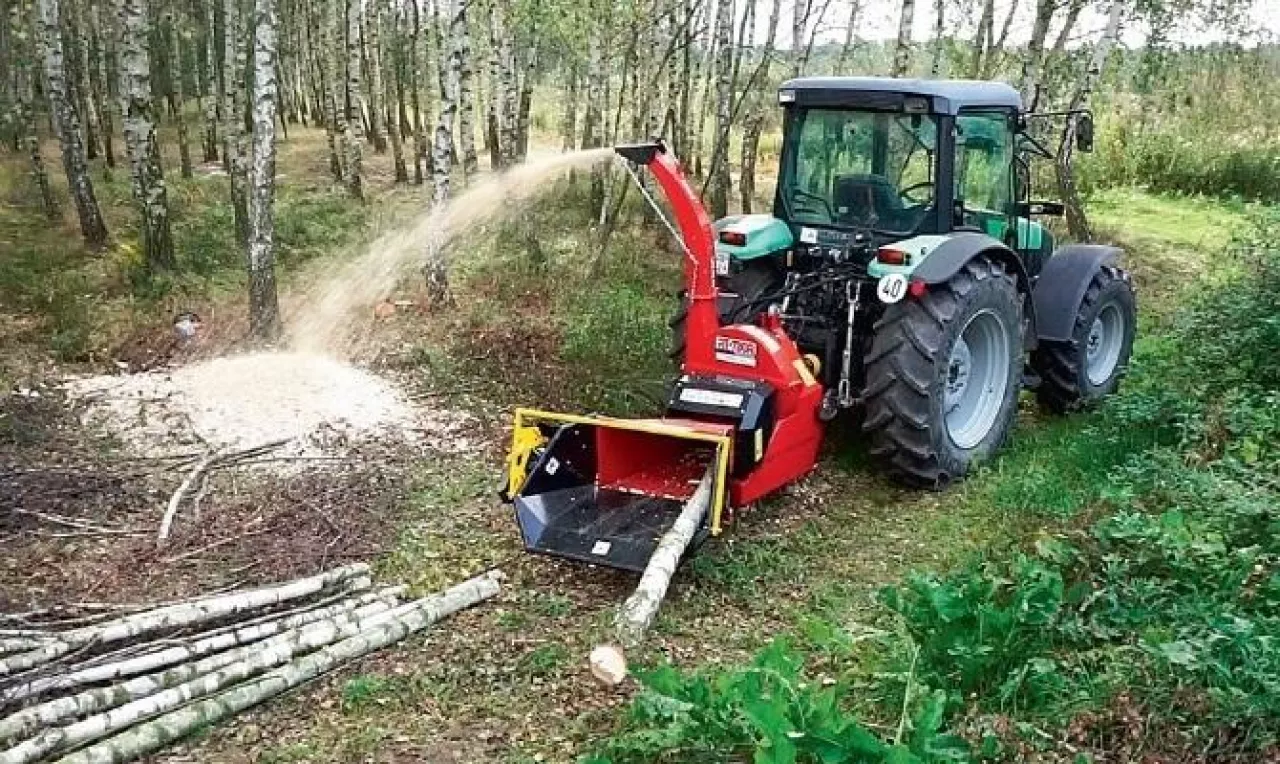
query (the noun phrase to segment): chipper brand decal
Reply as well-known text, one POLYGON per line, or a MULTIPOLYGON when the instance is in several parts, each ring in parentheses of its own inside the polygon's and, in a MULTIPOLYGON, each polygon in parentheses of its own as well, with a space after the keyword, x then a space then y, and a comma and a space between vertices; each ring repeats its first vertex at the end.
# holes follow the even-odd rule
POLYGON ((758 347, 756 343, 748 340, 741 340, 717 335, 714 347, 716 360, 741 366, 755 367, 757 363, 757 357, 758 347))

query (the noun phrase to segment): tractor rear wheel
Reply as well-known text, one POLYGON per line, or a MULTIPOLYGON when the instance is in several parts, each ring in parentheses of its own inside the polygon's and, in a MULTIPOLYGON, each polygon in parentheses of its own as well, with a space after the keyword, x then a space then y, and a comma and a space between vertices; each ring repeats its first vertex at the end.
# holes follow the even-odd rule
MULTIPOLYGON (((723 282, 719 309, 721 321, 726 325, 751 322, 756 315, 764 311, 767 306, 759 302, 760 298, 782 287, 782 278, 772 266, 762 263, 748 263, 742 270, 727 277, 723 282)), ((679 295, 680 305, 675 314, 669 322, 672 332, 672 343, 669 355, 678 364, 682 363, 685 356, 685 327, 689 303, 683 290, 679 295)))
POLYGON ((1104 266, 1091 281, 1077 313, 1070 342, 1043 342, 1032 355, 1032 366, 1042 379, 1036 397, 1045 408, 1061 413, 1086 408, 1115 391, 1127 367, 1132 350, 1136 323, 1136 301, 1129 276, 1119 268, 1104 266))
POLYGON ((871 451, 895 477, 911 484, 939 488, 967 473, 975 463, 992 455, 1005 441, 1015 417, 1023 367, 1023 297, 1013 276, 994 260, 978 256, 945 284, 932 285, 925 294, 888 305, 876 325, 871 348, 864 358, 866 375, 864 432, 869 436, 871 451))

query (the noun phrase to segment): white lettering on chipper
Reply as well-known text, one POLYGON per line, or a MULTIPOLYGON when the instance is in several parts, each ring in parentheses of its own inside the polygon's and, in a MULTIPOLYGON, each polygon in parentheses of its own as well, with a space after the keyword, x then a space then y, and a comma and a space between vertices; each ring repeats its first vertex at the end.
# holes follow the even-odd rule
POLYGON ((715 359, 722 362, 742 366, 754 367, 757 363, 757 346, 755 342, 727 337, 717 336, 714 343, 715 359))
POLYGON ((743 399, 743 394, 693 388, 685 388, 681 392, 679 397, 681 401, 691 403, 731 408, 737 408, 741 406, 743 399))

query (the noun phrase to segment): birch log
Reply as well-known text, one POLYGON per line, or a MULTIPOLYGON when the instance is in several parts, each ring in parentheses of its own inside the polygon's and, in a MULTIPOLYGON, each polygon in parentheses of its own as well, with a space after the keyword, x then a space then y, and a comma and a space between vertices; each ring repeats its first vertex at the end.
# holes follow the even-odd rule
POLYGON ((348 639, 404 616, 420 605, 416 601, 391 610, 383 610, 355 619, 349 614, 295 629, 263 642, 242 647, 158 674, 140 678, 112 687, 82 693, 74 699, 80 701, 72 713, 78 716, 106 708, 110 710, 64 727, 49 728, 35 737, 0 753, 0 764, 29 764, 53 752, 80 746, 131 726, 141 720, 179 707, 194 699, 207 696, 267 669, 282 665, 301 655, 343 639, 348 639))
MULTIPOLYGON (((117 680, 193 660, 231 648, 250 644, 313 623, 351 614, 355 617, 365 617, 394 606, 405 587, 397 587, 366 594, 321 609, 308 611, 222 633, 205 635, 188 644, 173 645, 132 657, 100 665, 87 666, 64 674, 36 679, 10 689, 0 696, 0 701, 10 703, 50 691, 70 689, 88 684, 117 680)), ((45 723, 64 717, 59 710, 67 707, 68 698, 59 698, 21 711, 0 720, 0 742, 20 737, 30 731, 29 721, 45 723)))
POLYGON ((686 503, 674 524, 660 540, 642 575, 636 590, 619 609, 614 622, 616 643, 597 646, 590 655, 590 665, 593 675, 605 684, 618 685, 627 674, 625 651, 638 645, 652 623, 664 598, 678 564, 708 513, 712 497, 714 463, 702 479, 693 495, 686 503))
POLYGON ((209 621, 311 595, 355 577, 369 573, 368 565, 358 564, 331 570, 321 574, 276 586, 218 596, 127 616, 98 625, 74 630, 61 635, 59 640, 37 650, 28 651, 0 661, 0 678, 62 657, 76 648, 93 642, 104 643, 122 640, 160 629, 175 628, 209 621))
POLYGON ((456 612, 496 595, 500 588, 501 573, 493 572, 469 580, 438 594, 414 602, 402 616, 321 649, 229 690, 137 725, 102 742, 59 759, 60 764, 118 764, 152 752, 198 728, 206 726, 269 699, 332 670, 345 663, 387 646, 423 629, 456 612))

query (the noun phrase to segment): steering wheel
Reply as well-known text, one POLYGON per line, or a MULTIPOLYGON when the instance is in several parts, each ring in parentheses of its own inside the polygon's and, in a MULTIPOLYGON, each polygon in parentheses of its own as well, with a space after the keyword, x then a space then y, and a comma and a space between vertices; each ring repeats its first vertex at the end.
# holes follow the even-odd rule
POLYGON ((930 181, 925 181, 911 185, 899 191, 899 196, 912 204, 919 205, 929 204, 933 195, 934 182, 930 181), (930 189, 929 198, 925 199, 921 199, 913 198, 912 194, 923 189, 930 189))
POLYGON ((825 212, 829 220, 835 220, 834 212, 828 200, 823 196, 810 192, 801 188, 793 188, 790 193, 793 201, 813 201, 819 203, 825 212))

